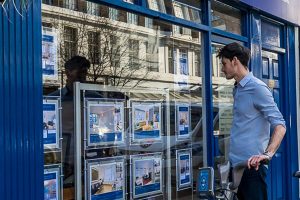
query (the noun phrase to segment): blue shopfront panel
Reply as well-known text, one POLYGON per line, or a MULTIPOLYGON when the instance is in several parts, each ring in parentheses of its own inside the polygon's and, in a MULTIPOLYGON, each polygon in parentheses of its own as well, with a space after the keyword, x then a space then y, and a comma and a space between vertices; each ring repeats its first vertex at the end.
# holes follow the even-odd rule
POLYGON ((14 0, 17 8, 24 8, 21 17, 16 11, 12 1, 6 1, 4 8, 0 7, 0 101, 0 191, 0 200, 32 200, 43 199, 43 163, 42 128, 42 87, 41 64, 41 0, 30 1, 29 5, 26 9, 21 4, 22 0, 14 0))

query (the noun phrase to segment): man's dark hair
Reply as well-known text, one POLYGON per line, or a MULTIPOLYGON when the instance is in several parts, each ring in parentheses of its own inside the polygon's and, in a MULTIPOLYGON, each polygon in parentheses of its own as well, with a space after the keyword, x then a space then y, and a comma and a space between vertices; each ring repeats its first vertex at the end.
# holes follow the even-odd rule
POLYGON ((239 61, 240 61, 242 65, 247 66, 250 58, 250 51, 248 48, 244 47, 238 43, 234 42, 227 45, 220 49, 220 50, 218 53, 217 57, 221 58, 223 57, 228 59, 231 61, 234 59, 232 58, 236 56, 239 61))
POLYGON ((81 68, 88 68, 89 70, 90 66, 90 61, 85 58, 86 57, 80 56, 74 56, 66 62, 64 66, 66 70, 67 69, 72 70, 72 69, 81 68))

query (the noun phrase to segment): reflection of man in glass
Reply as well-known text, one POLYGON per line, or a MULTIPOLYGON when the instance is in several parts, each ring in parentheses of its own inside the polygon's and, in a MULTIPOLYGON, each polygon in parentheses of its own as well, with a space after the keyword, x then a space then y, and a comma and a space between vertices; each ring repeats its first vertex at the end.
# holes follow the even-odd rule
POLYGON ((248 159, 248 169, 245 170, 238 191, 238 199, 267 199, 267 189, 266 180, 267 168, 259 162, 265 160, 270 160, 277 150, 286 132, 285 122, 273 98, 270 90, 266 84, 254 76, 247 68, 250 56, 250 50, 237 43, 232 43, 227 45, 220 50, 218 55, 221 59, 222 65, 222 69, 227 79, 235 79, 236 83, 233 91, 234 103, 232 129, 231 127, 230 149, 229 158, 233 166, 248 159), (270 126, 274 131, 270 139, 270 126))
MULTIPOLYGON (((51 96, 61 96, 62 114, 62 124, 63 144, 62 148, 63 154, 63 161, 62 159, 63 164, 64 178, 64 187, 74 187, 74 116, 73 87, 73 82, 86 82, 87 73, 90 67, 90 63, 85 57, 79 56, 75 56, 68 60, 64 65, 67 78, 65 87, 48 95, 51 96)), ((102 97, 98 93, 94 92, 87 91, 85 96, 92 97, 102 97)), ((83 119, 83 115, 81 118, 83 119)))

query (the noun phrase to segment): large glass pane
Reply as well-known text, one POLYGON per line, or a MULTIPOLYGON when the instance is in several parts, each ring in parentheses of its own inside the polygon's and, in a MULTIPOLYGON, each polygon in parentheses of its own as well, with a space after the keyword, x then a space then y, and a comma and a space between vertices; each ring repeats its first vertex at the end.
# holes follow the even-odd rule
POLYGON ((218 29, 222 30, 241 35, 242 33, 241 29, 242 25, 242 15, 241 11, 228 5, 227 5, 216 0, 213 0, 211 4, 211 10, 212 8, 211 15, 212 15, 211 19, 212 27, 218 28, 218 29))
MULTIPOLYGON (((99 16, 93 12, 84 12, 48 5, 43 7, 42 13, 43 27, 43 42, 44 113, 45 177, 45 199, 73 199, 81 190, 83 199, 198 199, 196 193, 197 169, 203 166, 203 130, 202 110, 203 106, 202 89, 203 59, 202 34, 198 31, 121 10, 99 4, 95 6, 85 1, 79 1, 80 5, 84 5, 90 8, 97 8, 99 16), (75 89, 73 83, 77 81, 81 83, 78 98, 74 99, 75 89)), ((153 9, 161 9, 163 0, 152 4, 153 9)))
MULTIPOLYGON (((227 160, 228 162, 229 146, 230 131, 232 124, 232 119, 233 115, 232 111, 233 105, 233 99, 232 92, 233 90, 234 80, 227 80, 224 76, 223 72, 221 70, 222 65, 219 58, 216 57, 219 51, 224 45, 214 43, 212 46, 212 60, 213 74, 212 79, 213 83, 212 87, 213 91, 213 114, 214 120, 213 118, 214 137, 215 151, 216 149, 214 161, 216 170, 218 164, 224 164, 227 160)), ((218 173, 215 174, 218 175, 218 173)))
POLYGON ((279 25, 275 24, 273 24, 269 22, 262 20, 261 23, 261 31, 262 43, 274 46, 279 47, 282 45, 281 42, 281 33, 282 29, 279 25))

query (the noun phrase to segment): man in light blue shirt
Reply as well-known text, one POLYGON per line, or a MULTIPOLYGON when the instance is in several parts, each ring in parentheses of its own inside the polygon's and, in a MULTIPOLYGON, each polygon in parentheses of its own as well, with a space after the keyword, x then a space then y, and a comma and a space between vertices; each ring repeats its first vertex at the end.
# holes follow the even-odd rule
POLYGON ((247 68, 250 57, 250 50, 237 43, 231 43, 222 48, 217 56, 221 58, 222 66, 222 72, 224 72, 226 79, 230 79, 234 78, 236 81, 233 92, 234 101, 233 108, 233 119, 231 131, 229 159, 232 165, 234 166, 241 162, 248 160, 248 169, 245 170, 238 191, 238 199, 260 200, 267 199, 266 170, 265 166, 261 165, 261 161, 269 161, 278 149, 286 131, 285 122, 274 100, 271 92, 265 83, 255 77, 247 68), (270 139, 270 127, 273 131, 272 135, 270 139))

